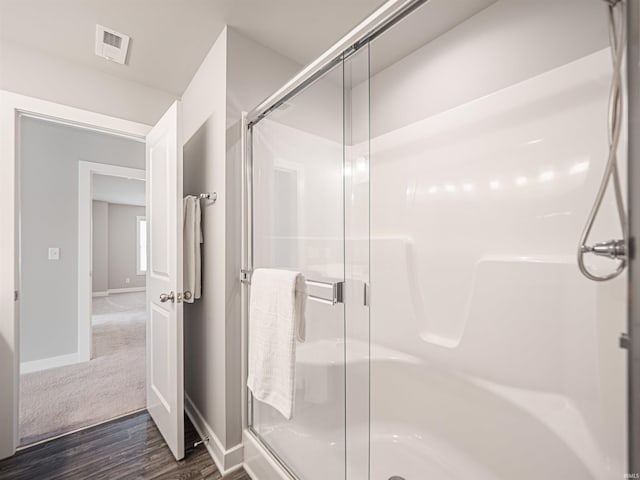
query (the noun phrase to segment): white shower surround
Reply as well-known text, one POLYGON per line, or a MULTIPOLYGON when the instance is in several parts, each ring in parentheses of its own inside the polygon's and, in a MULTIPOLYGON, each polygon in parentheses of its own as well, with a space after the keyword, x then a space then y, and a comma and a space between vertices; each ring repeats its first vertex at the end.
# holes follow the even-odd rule
MULTIPOLYGON (((573 2, 500 2, 424 47, 380 71, 380 57, 399 37, 385 44, 387 33, 370 45, 373 78, 354 87, 347 80, 363 73, 351 58, 345 64, 345 97, 339 68, 286 103, 290 108, 274 112, 253 128, 255 266, 280 266, 271 243, 284 241, 270 234, 269 207, 275 195, 288 195, 270 188, 270 172, 277 161, 297 164, 306 174, 298 204, 306 224, 286 244, 297 245, 299 263, 290 266, 314 275, 345 277, 348 296, 344 308, 311 306, 309 341, 298 350, 295 419, 285 422, 263 405, 254 405, 253 425, 270 449, 303 480, 354 478, 385 480, 395 475, 407 478, 467 479, 612 478, 626 472, 626 352, 618 347, 619 334, 626 330, 626 277, 607 283, 593 283, 580 276, 575 257, 579 236, 601 178, 607 155, 606 118, 611 59, 604 43, 605 8, 600 4, 573 2), (366 314, 354 307, 359 280, 371 282, 370 333, 364 329, 366 314), (339 123, 344 98, 346 146, 332 124, 339 123), (370 127, 371 142, 363 142, 370 127)), ((246 463, 259 479, 279 478, 276 463, 266 461, 267 452, 246 433, 246 463)), ((610 192, 590 240, 599 241, 621 236, 610 192)), ((588 258, 591 268, 601 271, 613 267, 608 259, 588 258)), ((619 148, 623 182, 626 178, 626 141, 619 148)))
MULTIPOLYGON (((610 73, 610 53, 603 50, 459 107, 371 140, 371 287, 386 294, 375 298, 371 313, 371 341, 414 357, 423 367, 396 368, 371 360, 371 478, 389 478, 376 472, 377 461, 383 469, 388 450, 381 447, 389 417, 415 435, 421 419, 427 420, 419 430, 429 451, 448 452, 436 461, 443 469, 438 478, 610 478, 625 472, 625 394, 626 356, 615 340, 626 328, 626 277, 607 283, 594 283, 580 276, 575 257, 579 235, 603 173, 607 152, 605 121, 610 73), (408 378, 411 385, 396 381, 398 402, 388 398, 389 378, 408 378), (446 416, 446 425, 433 416, 434 411, 446 416), (390 316, 404 320, 390 325, 390 316)), ((609 192, 592 239, 607 239, 620 235, 612 196, 609 192)), ((612 268, 611 263, 591 258, 588 263, 600 271, 612 268)), ((408 434, 404 440, 411 451, 416 438, 408 434)), ((413 479, 417 472, 388 472, 413 479)), ((626 158, 624 141, 619 158, 626 158)))
MULTIPOLYGON (((572 478, 606 478, 625 471, 625 354, 613 341, 625 328, 625 278, 599 285, 581 278, 575 264, 576 241, 603 170, 607 152, 604 125, 610 67, 609 50, 603 50, 453 109, 371 139, 371 283, 376 295, 371 310, 371 479, 386 479, 394 474, 413 479, 428 472, 438 478, 500 479, 519 474, 521 478, 546 478, 559 472, 572 478)), ((306 478, 343 478, 343 450, 334 441, 345 433, 337 411, 344 411, 344 345, 342 339, 327 340, 327 326, 341 321, 340 315, 323 313, 322 325, 311 325, 311 342, 298 348, 296 416, 288 423, 260 404, 257 417, 262 435, 293 471, 306 478), (318 416, 320 403, 326 416, 318 416), (304 452, 318 452, 312 459, 304 452)), ((254 141, 285 135, 292 142, 276 153, 286 159, 295 158, 295 152, 315 152, 298 161, 310 169, 324 155, 335 155, 338 146, 325 141, 327 151, 318 150, 318 138, 265 119, 254 141)), ((593 238, 609 238, 616 230, 612 197, 608 196, 593 238)), ((366 455, 369 425, 350 425, 351 437, 363 440, 349 445, 351 455, 366 455)), ((349 357, 367 360, 367 339, 348 341, 349 357)), ((318 203, 320 192, 305 191, 307 201, 318 203)), ((256 470, 256 457, 248 447, 247 464, 256 470)), ((318 273, 331 276, 331 264, 326 264, 318 273)), ((299 239, 309 247, 322 239, 299 239)), ((337 198, 338 192, 324 191, 325 198, 337 198)), ((301 268, 315 270, 302 259, 301 268)), ((359 478, 366 472, 347 472, 359 478)), ((601 261, 593 267, 608 268, 601 261)), ((316 182, 326 188, 331 182, 316 182)))

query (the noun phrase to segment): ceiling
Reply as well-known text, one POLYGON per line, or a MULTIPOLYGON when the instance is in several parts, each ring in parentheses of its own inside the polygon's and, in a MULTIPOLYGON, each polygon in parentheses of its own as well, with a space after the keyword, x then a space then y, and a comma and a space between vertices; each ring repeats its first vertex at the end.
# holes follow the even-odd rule
POLYGON ((93 199, 110 203, 130 205, 145 206, 145 182, 142 180, 96 174, 93 174, 93 199))
POLYGON ((8 41, 39 50, 118 77, 138 82, 167 92, 177 96, 181 95, 226 23, 243 34, 297 62, 302 66, 313 60, 384 2, 384 0, 73 0, 0 0, 0 41, 8 41), (132 37, 127 65, 119 65, 94 55, 95 27, 97 23, 132 37))

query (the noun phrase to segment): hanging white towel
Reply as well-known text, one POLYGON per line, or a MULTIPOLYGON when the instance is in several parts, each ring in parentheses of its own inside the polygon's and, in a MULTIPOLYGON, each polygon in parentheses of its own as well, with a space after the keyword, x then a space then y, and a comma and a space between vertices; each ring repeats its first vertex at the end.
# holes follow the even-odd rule
POLYGON ((183 272, 184 292, 190 291, 191 295, 188 300, 185 296, 184 301, 188 303, 192 303, 201 297, 201 244, 203 240, 201 225, 201 214, 200 201, 198 197, 189 195, 185 197, 183 203, 183 247, 184 255, 183 272))
POLYGON ((256 399, 272 406, 286 418, 290 420, 293 415, 295 383, 296 341, 304 342, 305 338, 306 285, 303 275, 297 272, 273 269, 255 269, 252 275, 249 320, 249 356, 247 385, 256 399))

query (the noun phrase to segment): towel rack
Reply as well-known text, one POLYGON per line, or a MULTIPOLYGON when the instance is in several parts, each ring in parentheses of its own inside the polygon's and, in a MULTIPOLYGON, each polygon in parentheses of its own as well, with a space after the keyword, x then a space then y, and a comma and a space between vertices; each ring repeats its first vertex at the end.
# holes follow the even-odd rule
MULTIPOLYGON (((304 279, 307 289, 307 299, 330 305, 334 305, 338 303, 343 303, 344 285, 344 281, 321 281, 304 279)), ((240 282, 246 284, 251 284, 251 271, 247 270, 241 270, 240 275, 240 282)))

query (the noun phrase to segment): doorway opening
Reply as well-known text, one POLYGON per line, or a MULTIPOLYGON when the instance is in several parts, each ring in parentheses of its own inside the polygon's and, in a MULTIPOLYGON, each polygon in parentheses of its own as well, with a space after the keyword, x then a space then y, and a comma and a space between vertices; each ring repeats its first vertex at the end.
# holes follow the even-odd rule
POLYGON ((21 116, 19 120, 19 178, 18 183, 20 312, 19 445, 23 447, 144 409, 146 401, 146 272, 147 254, 145 174, 145 143, 139 139, 83 128, 46 119, 21 116))

